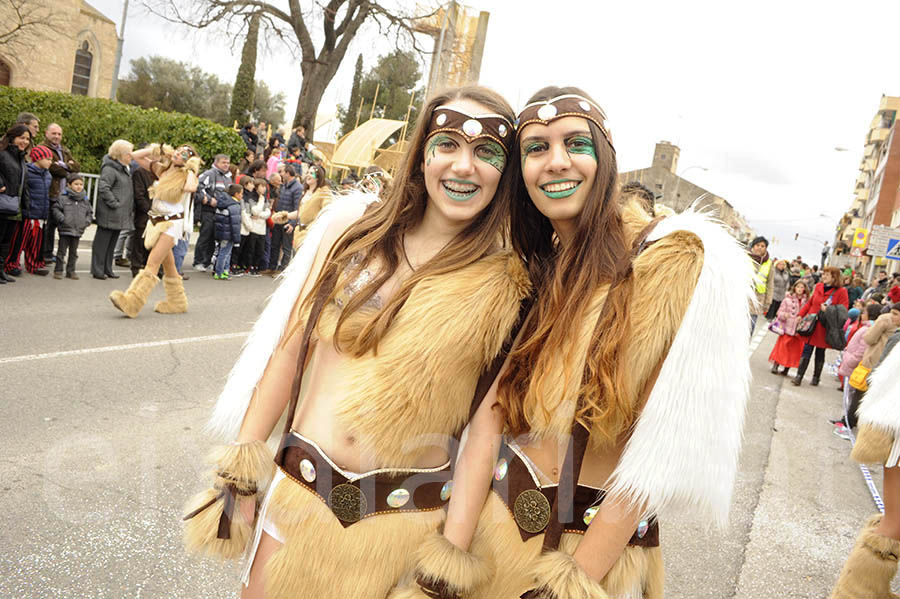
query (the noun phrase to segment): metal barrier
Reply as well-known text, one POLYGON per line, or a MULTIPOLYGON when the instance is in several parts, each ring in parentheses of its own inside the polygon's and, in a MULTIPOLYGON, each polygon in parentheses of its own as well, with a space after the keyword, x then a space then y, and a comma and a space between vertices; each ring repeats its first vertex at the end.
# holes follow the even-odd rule
POLYGON ((93 212, 96 216, 96 205, 98 193, 98 189, 99 175, 97 174, 81 173, 80 174, 84 179, 84 186, 85 197, 90 199, 93 212))

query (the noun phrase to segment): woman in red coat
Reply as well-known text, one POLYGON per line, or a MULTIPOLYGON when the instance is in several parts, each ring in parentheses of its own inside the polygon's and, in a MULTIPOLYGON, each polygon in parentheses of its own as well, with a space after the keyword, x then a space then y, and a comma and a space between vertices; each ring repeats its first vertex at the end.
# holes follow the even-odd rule
MULTIPOLYGON (((821 282, 816 284, 812 295, 797 316, 802 318, 809 314, 818 314, 825 306, 842 304, 849 309, 849 297, 846 289, 841 286, 841 277, 839 269, 829 266, 823 270, 821 282)), ((810 358, 815 348, 815 362, 813 376, 810 384, 814 386, 818 385, 825 358, 825 350, 831 347, 826 341, 826 333, 824 325, 818 320, 813 335, 808 338, 807 343, 804 348, 796 377, 791 381, 795 386, 799 386, 809 364, 810 358)))

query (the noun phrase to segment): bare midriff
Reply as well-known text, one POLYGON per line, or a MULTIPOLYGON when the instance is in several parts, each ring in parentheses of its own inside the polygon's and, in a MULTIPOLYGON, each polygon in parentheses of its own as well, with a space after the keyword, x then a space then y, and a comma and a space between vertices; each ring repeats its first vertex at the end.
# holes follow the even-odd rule
MULTIPOLYGON (((292 425, 293 430, 316 443, 327 456, 341 468, 359 473, 379 468, 432 468, 442 466, 450 458, 444 449, 434 447, 422 450, 410 463, 385 463, 366 446, 365 442, 354 437, 338 416, 345 388, 341 383, 341 377, 349 360, 354 359, 337 351, 330 339, 320 339, 315 345, 311 358, 304 373, 303 386, 292 425)), ((395 430, 389 434, 404 435, 405 431, 395 430)))
MULTIPOLYGON (((565 460, 567 448, 567 440, 559 441, 555 439, 531 440, 526 444, 519 441, 519 445, 525 454, 537 468, 538 474, 543 484, 556 484, 559 480, 560 471, 565 460)), ((600 450, 588 450, 585 454, 579 479, 579 484, 597 488, 603 488, 618 463, 620 451, 614 445, 600 450)))

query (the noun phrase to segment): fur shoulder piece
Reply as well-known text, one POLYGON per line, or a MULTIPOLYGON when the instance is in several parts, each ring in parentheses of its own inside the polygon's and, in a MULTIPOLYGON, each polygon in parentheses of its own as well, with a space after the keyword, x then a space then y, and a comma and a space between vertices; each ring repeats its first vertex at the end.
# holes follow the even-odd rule
POLYGON ((610 481, 608 492, 644 509, 646 515, 666 516, 671 513, 692 512, 722 527, 726 524, 741 446, 744 416, 750 381, 748 350, 749 307, 753 294, 751 265, 746 253, 720 223, 701 213, 687 211, 660 221, 648 239, 678 238, 679 232, 688 232, 699 238, 703 246, 703 262, 695 288, 653 389, 638 419, 610 481))
POLYGON ((860 429, 864 425, 868 425, 891 436, 894 440, 885 467, 892 467, 897 466, 900 459, 900 404, 897 399, 900 394, 900 379, 897 375, 900 364, 900 350, 896 346, 878 367, 874 369, 869 379, 869 388, 859 410, 859 419, 860 429))
POLYGON ((268 303, 254 325, 237 361, 228 376, 224 388, 217 401, 211 418, 207 425, 209 431, 227 440, 236 438, 254 391, 271 357, 283 334, 291 315, 291 311, 311 270, 316 254, 326 231, 331 223, 342 215, 378 200, 377 195, 356 191, 338 196, 322 211, 308 229, 304 240, 281 277, 281 283, 269 299, 268 303))
MULTIPOLYGON (((457 270, 428 277, 418 282, 378 345, 377 355, 371 352, 346 362, 342 368, 338 417, 346 428, 375 459, 377 464, 395 466, 413 462, 437 440, 442 445, 465 425, 479 376, 498 353, 518 317, 521 300, 530 293, 530 281, 521 259, 512 252, 504 251, 483 258, 457 270)), ((327 337, 334 332, 323 313, 322 336, 327 337)))

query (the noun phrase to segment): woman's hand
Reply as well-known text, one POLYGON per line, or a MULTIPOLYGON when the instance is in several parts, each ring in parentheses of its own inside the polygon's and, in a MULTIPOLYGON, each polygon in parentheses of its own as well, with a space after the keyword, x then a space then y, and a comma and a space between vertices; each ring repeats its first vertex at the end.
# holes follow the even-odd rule
POLYGON ((273 222, 276 224, 283 224, 287 223, 288 219, 288 211, 277 211, 272 216, 273 222))

